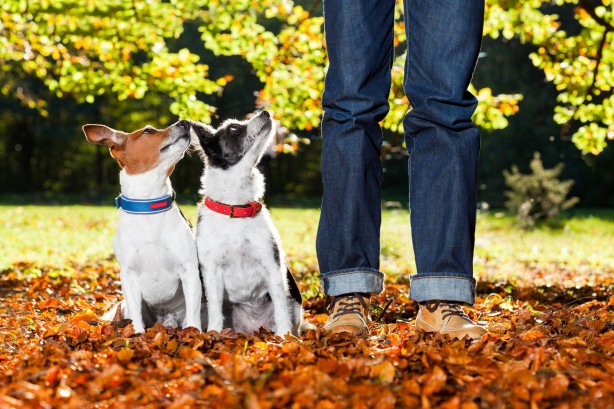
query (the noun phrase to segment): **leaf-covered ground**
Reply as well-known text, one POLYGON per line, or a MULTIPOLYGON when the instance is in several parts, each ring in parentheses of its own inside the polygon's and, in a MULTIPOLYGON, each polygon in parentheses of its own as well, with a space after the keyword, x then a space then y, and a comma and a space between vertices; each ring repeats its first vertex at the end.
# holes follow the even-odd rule
MULTIPOLYGON (((382 269, 388 274, 385 292, 373 300, 371 336, 357 339, 323 335, 321 328, 326 318, 326 304, 317 281, 317 263, 313 248, 318 215, 317 209, 273 209, 272 216, 280 232, 291 269, 295 272, 305 299, 306 318, 318 328, 299 337, 282 339, 264 331, 252 338, 226 331, 221 334, 153 327, 142 335, 134 335, 131 324, 101 322, 100 313, 120 297, 117 264, 110 255, 117 214, 112 207, 72 206, 0 206, 0 408, 78 408, 189 407, 250 408, 288 407, 347 408, 614 408, 614 213, 610 211, 584 211, 562 220, 560 225, 529 231, 515 229, 512 217, 496 212, 479 214, 475 263, 479 280, 477 304, 470 314, 492 331, 479 342, 451 341, 439 336, 416 334, 413 328, 417 305, 408 298, 408 273, 414 272, 407 211, 385 211, 382 228, 382 269)), ((183 206, 186 215, 195 220, 195 207, 183 206)))
MULTIPOLYGON (((0 408, 169 407, 268 408, 272 407, 361 408, 419 407, 424 408, 545 408, 606 408, 614 406, 614 297, 611 290, 614 270, 592 278, 592 287, 529 286, 520 288, 507 282, 480 284, 473 318, 489 326, 491 333, 476 343, 449 340, 441 336, 416 334, 413 324, 417 305, 407 298, 407 283, 388 283, 386 291, 373 301, 372 315, 375 319, 369 338, 351 338, 323 335, 321 328, 326 316, 324 298, 314 297, 305 302, 307 318, 318 327, 299 338, 287 337, 282 339, 264 331, 251 338, 225 330, 221 333, 200 333, 194 329, 178 330, 155 326, 142 335, 134 335, 131 324, 102 322, 99 318, 104 308, 119 297, 118 269, 113 261, 87 265, 77 265, 58 270, 18 262, 0 274, 0 408)), ((547 278, 548 271, 529 271, 536 278, 547 278)))

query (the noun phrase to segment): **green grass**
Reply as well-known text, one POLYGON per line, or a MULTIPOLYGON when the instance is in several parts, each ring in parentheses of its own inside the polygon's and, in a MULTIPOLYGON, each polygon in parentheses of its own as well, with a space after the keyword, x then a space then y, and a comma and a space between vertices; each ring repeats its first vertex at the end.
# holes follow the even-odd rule
POLYGON ((90 261, 109 257, 112 253, 112 241, 115 231, 117 215, 116 210, 110 207, 78 206, 0 206, 0 266, 4 267, 8 264, 21 261, 34 262, 43 265, 51 265, 59 267, 68 262, 83 263, 90 261))
MULTIPOLYGON (((475 262, 477 274, 495 279, 499 276, 507 278, 520 274, 528 268, 591 269, 597 273, 614 269, 614 210, 575 211, 575 216, 563 217, 557 227, 543 226, 533 231, 525 231, 514 226, 514 218, 504 213, 491 212, 478 215, 475 262)), ((15 262, 26 261, 42 265, 52 265, 60 268, 67 263, 80 264, 112 257, 112 242, 116 227, 117 211, 111 207, 87 206, 0 206, 0 269, 15 262)), ((315 251, 315 239, 319 214, 318 209, 272 208, 272 216, 280 232, 289 263, 294 271, 300 274, 312 273, 317 270, 315 251)), ((381 251, 382 269, 396 278, 415 271, 409 226, 409 216, 406 210, 385 210, 383 216, 381 251)), ((181 206, 189 220, 196 221, 196 206, 181 206)))
POLYGON ((516 227, 514 217, 503 213, 482 214, 478 217, 474 263, 478 275, 492 280, 503 279, 510 280, 525 275, 525 270, 581 270, 589 274, 600 274, 604 272, 614 273, 614 210, 577 210, 574 216, 563 216, 554 227, 545 225, 533 230, 524 230, 516 227))

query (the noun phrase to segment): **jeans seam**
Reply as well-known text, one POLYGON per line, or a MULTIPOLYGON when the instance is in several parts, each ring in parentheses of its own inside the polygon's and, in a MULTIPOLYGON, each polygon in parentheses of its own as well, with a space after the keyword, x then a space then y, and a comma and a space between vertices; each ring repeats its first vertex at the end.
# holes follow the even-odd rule
POLYGON ((411 280, 415 280, 433 278, 443 278, 460 279, 469 281, 474 282, 475 278, 464 277, 458 276, 450 276, 434 275, 431 275, 427 276, 423 276, 419 277, 411 276, 411 280))
MULTIPOLYGON (((413 135, 408 134, 407 130, 404 129, 404 133, 408 135, 410 139, 410 143, 408 147, 408 154, 409 158, 408 167, 408 205, 411 210, 411 203, 413 195, 412 194, 412 183, 413 155, 415 151, 416 140, 413 135)), ((413 218, 410 210, 410 224, 413 224, 411 219, 413 218)), ((406 117, 408 114, 406 112, 406 117)))
POLYGON ((332 277, 341 276, 350 274, 361 273, 366 273, 374 275, 379 278, 383 277, 383 273, 378 271, 357 270, 353 270, 351 271, 342 272, 324 273, 320 273, 320 278, 325 279, 332 277))

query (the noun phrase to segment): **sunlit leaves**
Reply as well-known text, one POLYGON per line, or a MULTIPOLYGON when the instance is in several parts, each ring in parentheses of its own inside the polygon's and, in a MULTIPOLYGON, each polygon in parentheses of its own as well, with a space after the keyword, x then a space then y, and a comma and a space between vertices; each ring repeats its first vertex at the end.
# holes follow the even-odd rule
POLYGON ((586 125, 579 128, 573 135, 572 140, 578 148, 585 152, 589 152, 593 154, 598 154, 606 147, 608 139, 613 140, 612 132, 600 126, 595 122, 591 122, 586 125))
MULTIPOLYGON (((324 79, 324 67, 326 58, 321 31, 324 20, 320 17, 305 19, 299 23, 297 28, 286 28, 278 35, 281 46, 278 52, 273 55, 270 62, 274 69, 268 66, 258 72, 269 94, 261 94, 259 103, 265 106, 270 106, 273 111, 279 113, 279 117, 287 127, 310 130, 319 126, 321 115, 321 107, 320 100, 323 89, 324 79)), ((301 8, 297 7, 293 11, 299 15, 304 13, 301 8)))
MULTIPOLYGON (((607 407, 614 399, 612 351, 614 347, 614 275, 611 245, 614 225, 607 214, 584 213, 564 222, 564 229, 546 229, 518 235, 504 216, 480 214, 477 227, 482 230, 475 258, 481 267, 475 309, 469 312, 472 318, 489 325, 490 334, 479 342, 451 341, 440 335, 419 335, 413 326, 419 304, 409 298, 407 273, 414 269, 409 255, 409 221, 405 212, 385 212, 382 227, 382 266, 387 273, 385 291, 371 299, 371 336, 364 338, 325 335, 321 329, 326 319, 326 301, 321 295, 313 240, 319 212, 315 209, 275 209, 273 215, 285 241, 289 263, 304 297, 305 317, 318 328, 298 337, 279 338, 264 330, 250 338, 227 330, 217 334, 167 328, 159 324, 137 336, 128 322, 112 324, 99 319, 102 312, 121 297, 117 262, 110 260, 94 262, 108 254, 116 213, 112 208, 85 209, 56 207, 10 209, 0 220, 4 242, 26 239, 28 248, 70 243, 71 251, 58 258, 45 257, 10 246, 0 247, 0 341, 0 407, 128 407, 211 408, 260 407, 391 407, 473 408, 480 407, 607 407), (89 253, 94 242, 109 246, 103 252, 89 253), (73 263, 71 254, 83 254, 87 249, 90 256, 73 263), (34 257, 38 262, 13 262, 34 257), (63 267, 49 266, 60 261, 63 267)), ((196 208, 182 207, 193 221, 196 208)))
MULTIPOLYGON (((321 98, 327 62, 322 19, 313 11, 322 5, 316 0, 309 11, 290 0, 241 0, 101 1, 49 0, 33 2, 6 0, 0 6, 0 55, 1 71, 5 79, 0 89, 2 93, 14 95, 25 105, 46 115, 46 102, 23 82, 28 77, 39 79, 55 94, 90 103, 103 94, 109 94, 120 100, 146 98, 152 94, 165 95, 172 99, 171 113, 208 122, 216 109, 203 101, 203 94, 219 94, 231 78, 210 79, 208 67, 199 61, 193 50, 169 50, 167 41, 181 36, 185 21, 198 24, 204 47, 219 55, 237 55, 248 61, 263 84, 255 104, 272 110, 285 127, 292 130, 312 130, 318 128, 322 117, 321 98)), ((484 34, 494 38, 517 39, 537 46, 531 60, 555 86, 559 93, 554 119, 561 124, 572 124, 573 140, 582 151, 597 154, 604 149, 614 130, 611 99, 614 82, 614 51, 612 47, 614 19, 610 0, 591 2, 587 0, 488 0, 484 34), (572 6, 574 21, 563 24, 560 14, 567 13, 572 6)), ((406 41, 402 14, 403 2, 398 0, 395 15, 394 37, 395 57, 392 69, 392 87, 390 93, 390 114, 382 123, 383 127, 399 134, 403 132, 403 118, 411 107, 403 91, 403 70, 406 41)), ((493 95, 489 87, 476 91, 479 102, 474 121, 486 130, 502 129, 518 110, 519 95, 509 94, 493 95)))
POLYGON ((470 91, 476 95, 478 99, 478 106, 473 118, 476 124, 487 130, 504 129, 508 124, 507 117, 514 115, 519 111, 518 102, 523 99, 521 94, 505 94, 493 95, 491 88, 483 88, 477 91, 471 86, 470 91))
MULTIPOLYGON (((213 108, 196 99, 199 93, 211 94, 219 91, 220 86, 208 79, 208 67, 198 62, 198 57, 186 49, 176 53, 169 52, 166 41, 170 38, 176 38, 182 33, 184 21, 194 18, 195 9, 181 2, 147 1, 128 2, 116 0, 99 1, 53 0, 38 2, 25 2, 17 0, 6 0, 0 7, 0 61, 5 72, 14 73, 13 80, 2 88, 3 93, 19 94, 21 87, 19 77, 30 76, 41 79, 48 88, 59 96, 69 95, 78 101, 91 102, 98 96, 109 92, 119 99, 143 99, 149 91, 162 92, 175 100, 170 109, 176 114, 188 114, 207 119, 213 108)), ((37 96, 22 92, 24 104, 37 106, 37 96)))
POLYGON ((322 91, 326 58, 322 31, 323 18, 311 16, 309 12, 289 1, 263 1, 259 2, 243 1, 208 2, 203 15, 202 38, 206 47, 218 54, 225 55, 240 55, 249 62, 264 85, 258 96, 257 106, 271 109, 281 121, 283 125, 291 129, 303 129, 310 130, 319 126, 321 115, 320 99, 322 91), (261 22, 263 17, 267 19, 278 19, 284 24, 278 33, 270 32, 261 22))
MULTIPOLYGON (((551 3, 540 0, 489 0, 487 4, 485 34, 495 37, 502 35, 506 38, 518 37, 522 42, 534 44, 538 49, 530 55, 534 65, 543 70, 547 80, 553 82, 559 94, 557 100, 559 104, 555 109, 554 121, 562 125, 573 124, 573 141, 582 152, 597 155, 606 147, 609 133, 614 125, 611 99, 614 82, 612 71, 614 60, 614 52, 611 46, 614 34, 614 17, 610 0, 591 1, 587 0, 559 0, 554 3, 562 7, 575 6, 573 14, 575 21, 563 24, 559 16, 554 12, 551 3)), ((564 8, 559 8, 561 13, 566 12, 564 8)))
MULTIPOLYGON (((311 130, 318 127, 322 116, 321 98, 327 62, 323 29, 323 18, 312 15, 309 11, 288 1, 269 1, 255 3, 248 1, 210 1, 204 15, 205 24, 200 28, 205 46, 218 54, 242 56, 251 63, 264 86, 258 95, 257 106, 271 109, 285 126, 291 129, 311 130), (263 15, 267 19, 277 19, 283 26, 276 35, 267 30, 262 20, 263 15)), ((406 38, 402 12, 403 2, 397 1, 394 30, 394 46, 400 55, 395 59, 392 69, 392 85, 390 95, 390 112, 382 123, 383 127, 397 133, 403 133, 403 118, 411 107, 403 89, 403 76, 405 56, 406 38)), ((516 113, 519 96, 511 95, 481 97, 475 119, 478 124, 486 129, 500 129, 508 125, 506 118, 516 113)))
MULTIPOLYGON (((129 322, 108 323, 99 319, 100 312, 118 297, 117 267, 111 263, 72 265, 72 274, 56 274, 53 268, 17 263, 0 273, 0 288, 3 292, 0 310, 0 407, 158 407, 181 408, 216 407, 315 407, 330 408, 359 407, 393 408, 397 407, 452 408, 505 407, 513 402, 515 407, 601 407, 614 399, 612 352, 614 344, 614 299, 608 290, 608 274, 599 274, 587 298, 567 294, 544 270, 532 270, 510 297, 504 290, 505 284, 484 282, 479 286, 475 309, 469 313, 473 318, 489 324, 490 334, 475 343, 416 333, 413 322, 418 305, 407 297, 408 285, 387 283, 386 291, 372 298, 372 317, 389 304, 381 319, 372 323, 369 337, 353 338, 341 335, 325 335, 321 329, 326 316, 326 300, 305 297, 306 317, 318 327, 298 337, 277 337, 265 330, 249 337, 229 331, 202 333, 195 329, 174 329, 158 324, 137 335, 129 322), (38 269, 40 274, 24 276, 26 270, 38 269), (535 287, 537 281, 553 284, 547 287, 535 287)), ((557 277, 565 276, 565 271, 550 271, 557 277)), ((580 281, 585 284, 592 278, 583 275, 580 281)))

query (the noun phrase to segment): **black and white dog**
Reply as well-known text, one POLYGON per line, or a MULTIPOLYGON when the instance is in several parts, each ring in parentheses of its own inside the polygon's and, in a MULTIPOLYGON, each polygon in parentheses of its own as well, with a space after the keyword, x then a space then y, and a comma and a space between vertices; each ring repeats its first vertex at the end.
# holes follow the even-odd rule
POLYGON ((205 167, 201 181, 203 200, 199 207, 196 237, 199 262, 207 299, 208 311, 208 330, 220 331, 224 328, 230 328, 249 335, 263 327, 273 331, 279 336, 288 333, 297 334, 301 328, 303 315, 300 292, 285 263, 278 233, 271 220, 269 212, 259 201, 264 193, 264 177, 256 167, 271 142, 274 132, 275 124, 269 113, 264 111, 247 121, 228 120, 217 129, 198 122, 192 122, 194 145, 201 152, 205 167))

